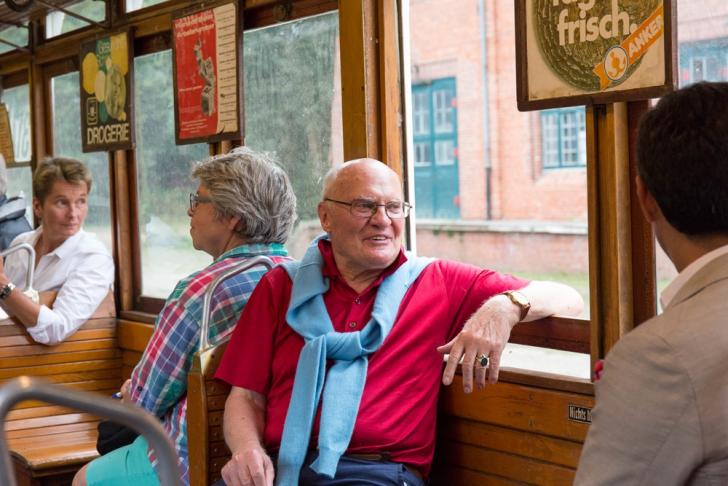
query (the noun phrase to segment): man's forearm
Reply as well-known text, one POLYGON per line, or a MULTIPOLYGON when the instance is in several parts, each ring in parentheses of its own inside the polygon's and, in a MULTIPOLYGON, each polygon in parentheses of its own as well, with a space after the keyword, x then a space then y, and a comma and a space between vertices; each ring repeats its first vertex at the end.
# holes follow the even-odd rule
POLYGON ((570 316, 577 316, 582 312, 583 306, 583 300, 576 290, 566 285, 559 283, 547 281, 532 281, 529 285, 519 290, 529 301, 531 306, 527 315, 523 321, 532 321, 552 315, 556 314, 570 316))
POLYGON ((227 399, 225 408, 223 429, 226 442, 233 454, 247 450, 258 448, 263 449, 263 436, 265 421, 265 414, 266 400, 262 395, 245 389, 234 387, 227 399))

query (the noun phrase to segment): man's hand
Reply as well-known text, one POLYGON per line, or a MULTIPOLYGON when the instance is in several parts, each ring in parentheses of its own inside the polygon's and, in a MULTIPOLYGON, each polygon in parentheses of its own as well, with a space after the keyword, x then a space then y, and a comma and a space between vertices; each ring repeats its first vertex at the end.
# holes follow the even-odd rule
POLYGON ((475 372, 475 380, 479 390, 484 387, 487 381, 492 384, 497 383, 501 356, 510 336, 511 329, 519 321, 520 313, 520 308, 515 305, 504 295, 496 295, 485 302, 470 318, 465 324, 462 331, 452 340, 446 344, 437 348, 438 352, 449 355, 443 375, 443 384, 448 386, 452 383, 458 364, 462 358, 463 387, 466 394, 473 390, 473 372, 475 372), (487 368, 475 362, 477 357, 482 355, 488 356, 489 364, 487 368))
POLYGON ((273 486, 275 473, 273 463, 263 448, 257 447, 240 452, 234 453, 231 459, 222 469, 222 476, 227 486, 273 486))

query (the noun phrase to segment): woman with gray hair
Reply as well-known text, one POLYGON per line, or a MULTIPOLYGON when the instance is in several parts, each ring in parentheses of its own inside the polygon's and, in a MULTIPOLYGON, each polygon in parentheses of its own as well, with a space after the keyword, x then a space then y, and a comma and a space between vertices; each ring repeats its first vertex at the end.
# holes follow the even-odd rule
MULTIPOLYGON (((191 175, 200 182, 197 191, 191 194, 189 202, 190 231, 194 247, 214 257, 212 264, 180 281, 168 298, 156 321, 154 332, 141 359, 121 391, 122 399, 137 404, 160 418, 176 447, 183 473, 183 484, 189 484, 186 411, 186 384, 192 357, 199 345, 199 324, 202 319, 202 301, 206 287, 220 275, 247 258, 264 254, 276 262, 289 260, 284 246, 295 220, 296 200, 288 175, 268 156, 240 146, 227 154, 214 157, 198 163, 191 175)), ((73 485, 96 484, 133 484, 140 486, 157 483, 154 467, 156 461, 142 436, 130 443, 93 461, 79 471, 73 485)), ((225 280, 215 291, 212 298, 209 340, 212 345, 219 343, 231 333, 252 291, 264 273, 263 267, 256 267, 225 280)))
POLYGON ((0 155, 0 251, 5 250, 16 236, 32 229, 28 221, 25 217, 26 208, 24 198, 19 196, 7 198, 7 175, 5 161, 1 153, 0 155))

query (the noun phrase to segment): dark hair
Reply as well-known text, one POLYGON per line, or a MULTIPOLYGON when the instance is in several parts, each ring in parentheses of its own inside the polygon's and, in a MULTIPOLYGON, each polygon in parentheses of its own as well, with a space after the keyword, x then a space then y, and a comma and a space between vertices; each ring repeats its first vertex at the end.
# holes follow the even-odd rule
POLYGON ((689 235, 704 235, 728 232, 728 83, 718 82, 701 82, 664 96, 655 107, 643 117, 640 124, 637 147, 638 157, 638 171, 648 190, 655 199, 667 221, 680 232, 689 235))

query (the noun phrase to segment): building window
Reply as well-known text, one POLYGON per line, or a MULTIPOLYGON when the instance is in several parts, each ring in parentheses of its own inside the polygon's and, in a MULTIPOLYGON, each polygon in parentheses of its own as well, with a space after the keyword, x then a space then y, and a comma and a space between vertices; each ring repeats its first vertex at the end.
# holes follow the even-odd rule
POLYGON ((448 133, 453 131, 453 121, 455 109, 453 105, 454 97, 454 91, 448 86, 446 86, 441 89, 433 90, 432 97, 433 95, 435 114, 435 133, 448 133))
POLYGON ((415 201, 418 218, 455 219, 460 218, 459 197, 459 174, 457 152, 457 111, 456 84, 454 78, 445 78, 413 86, 413 120, 415 183, 415 201))
POLYGON ((414 162, 416 167, 418 166, 423 167, 421 166, 429 167, 431 163, 430 150, 430 145, 427 143, 417 143, 414 145, 415 153, 415 158, 414 162))
POLYGON ((414 131, 414 135, 427 135, 429 132, 429 120, 430 116, 428 94, 426 90, 423 90, 415 93, 413 97, 414 101, 413 119, 414 131))
POLYGON ((586 165, 586 143, 585 112, 583 108, 565 108, 542 111, 540 115, 541 125, 543 168, 582 167, 586 165))

